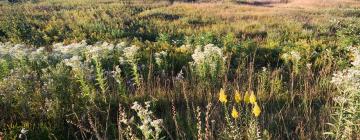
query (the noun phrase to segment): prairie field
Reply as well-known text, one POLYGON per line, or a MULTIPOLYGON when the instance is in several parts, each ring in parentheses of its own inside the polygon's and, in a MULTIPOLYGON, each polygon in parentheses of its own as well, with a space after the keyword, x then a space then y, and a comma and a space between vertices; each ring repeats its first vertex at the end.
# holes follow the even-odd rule
POLYGON ((0 0, 0 140, 86 140, 90 139, 107 140, 245 140, 305 140, 309 139, 360 140, 360 0, 354 0, 0 0))

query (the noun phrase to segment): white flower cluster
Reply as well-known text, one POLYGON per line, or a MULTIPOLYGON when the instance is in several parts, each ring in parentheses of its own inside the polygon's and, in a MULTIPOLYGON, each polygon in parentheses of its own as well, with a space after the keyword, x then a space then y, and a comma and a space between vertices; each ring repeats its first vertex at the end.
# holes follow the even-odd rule
POLYGON ((356 49, 358 48, 351 47, 349 48, 352 53, 352 54, 354 57, 353 61, 350 63, 354 66, 360 66, 360 54, 358 50, 356 49))
POLYGON ((74 69, 84 69, 82 68, 85 64, 80 60, 84 60, 89 63, 90 63, 91 59, 94 58, 105 57, 103 58, 110 57, 111 57, 114 52, 120 45, 116 45, 110 44, 106 42, 102 43, 97 43, 93 45, 88 45, 85 41, 81 41, 83 42, 70 44, 68 45, 56 44, 52 47, 54 47, 52 54, 55 58, 61 61, 66 65, 73 68, 74 69))
POLYGON ((27 57, 28 58, 31 60, 39 59, 43 59, 45 50, 43 47, 38 48, 38 49, 20 44, 16 44, 16 45, 9 43, 0 43, 0 58, 2 58, 8 56, 12 58, 13 59, 22 59, 27 57))
POLYGON ((114 45, 115 44, 110 44, 106 42, 100 43, 96 43, 93 45, 88 45, 85 40, 81 42, 65 45, 61 43, 53 44, 52 49, 47 51, 44 47, 37 48, 20 44, 4 43, 0 43, 0 59, 5 57, 9 57, 14 60, 28 59, 33 62, 37 62, 44 61, 48 62, 49 59, 57 61, 61 61, 68 66, 74 67, 80 65, 74 65, 80 60, 87 60, 93 58, 97 58, 101 57, 103 58, 112 57, 113 52, 119 52, 119 54, 123 54, 126 58, 134 58, 139 47, 134 47, 134 46, 126 48, 126 44, 124 42, 114 45))
POLYGON ((354 90, 360 91, 360 54, 358 50, 352 47, 351 52, 354 57, 354 61, 353 59, 351 63, 353 65, 349 68, 342 71, 336 72, 332 78, 332 83, 340 87, 346 86, 345 90, 349 91, 354 90))
POLYGON ((211 64, 212 59, 215 59, 220 58, 224 60, 222 61, 225 61, 225 57, 223 57, 223 53, 221 48, 218 47, 213 44, 209 44, 203 47, 199 46, 196 46, 198 47, 194 50, 194 54, 192 55, 193 61, 194 59, 195 64, 200 65, 204 63, 209 63, 211 64))
POLYGON ((207 72, 211 72, 209 73, 213 76, 219 74, 223 70, 226 58, 226 57, 223 56, 223 52, 222 49, 212 44, 209 44, 203 47, 201 46, 197 46, 197 47, 192 55, 192 57, 194 61, 191 65, 195 66, 196 71, 202 76, 206 75, 207 72))
POLYGON ((65 45, 62 43, 58 43, 53 45, 53 53, 59 54, 63 55, 67 57, 71 57, 73 55, 77 55, 82 51, 86 49, 87 43, 84 41, 83 41, 79 43, 68 44, 70 45, 65 45))
POLYGON ((138 51, 140 48, 134 45, 133 46, 124 48, 123 50, 125 59, 129 62, 134 63, 137 61, 138 51))
POLYGON ((155 61, 157 65, 161 66, 163 64, 164 60, 167 56, 168 55, 167 52, 163 51, 162 51, 158 53, 155 53, 155 61))
POLYGON ((106 57, 110 54, 115 51, 122 51, 125 46, 123 45, 126 43, 121 43, 116 45, 107 43, 108 42, 99 43, 101 42, 96 43, 93 45, 88 45, 85 41, 81 41, 83 42, 70 44, 68 45, 64 45, 60 43, 54 45, 53 48, 53 52, 56 53, 63 55, 66 58, 77 55, 86 55, 89 57, 106 57))
POLYGON ((290 51, 290 52, 282 54, 281 57, 285 62, 291 62, 295 64, 301 59, 301 54, 300 56, 299 52, 295 51, 290 51))
POLYGON ((65 65, 73 68, 79 68, 81 64, 81 57, 80 57, 76 55, 77 56, 74 56, 69 59, 64 59, 63 62, 65 65))
POLYGON ((130 108, 134 110, 135 110, 142 123, 139 127, 145 138, 146 139, 160 139, 160 134, 162 130, 161 128, 162 124, 162 119, 152 119, 152 117, 153 113, 149 110, 150 106, 150 102, 145 102, 145 108, 138 103, 139 102, 134 102, 132 107, 130 108))
MULTIPOLYGON (((358 69, 354 67, 351 67, 353 68, 343 70, 336 73, 335 72, 331 82, 336 85, 338 86, 347 85, 353 85, 349 88, 353 88, 360 89, 360 69, 358 69)), ((350 90, 348 87, 347 90, 350 90)))
POLYGON ((358 119, 356 119, 360 117, 360 62, 360 54, 358 48, 352 48, 351 51, 355 59, 351 62, 352 66, 349 68, 339 72, 335 73, 332 78, 331 82, 335 85, 340 89, 340 94, 333 99, 335 102, 335 111, 333 115, 335 119, 333 124, 335 124, 338 129, 330 133, 335 134, 336 139, 351 139, 351 133, 360 131, 360 128, 356 125, 358 125, 358 119), (337 131, 340 129, 342 131, 337 131))

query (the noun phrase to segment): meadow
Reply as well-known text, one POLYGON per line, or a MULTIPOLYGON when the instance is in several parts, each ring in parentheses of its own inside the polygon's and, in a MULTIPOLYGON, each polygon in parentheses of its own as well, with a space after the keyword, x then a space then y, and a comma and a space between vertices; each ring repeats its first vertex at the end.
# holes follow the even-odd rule
POLYGON ((32 1, 0 1, 0 63, 0 139, 94 139, 105 140, 109 139, 132 140, 138 139, 153 140, 203 139, 207 140, 222 139, 266 139, 338 139, 342 140, 359 139, 360 133, 360 1, 352 0, 291 0, 287 2, 219 1, 184 2, 180 1, 132 0, 36 0, 32 1))

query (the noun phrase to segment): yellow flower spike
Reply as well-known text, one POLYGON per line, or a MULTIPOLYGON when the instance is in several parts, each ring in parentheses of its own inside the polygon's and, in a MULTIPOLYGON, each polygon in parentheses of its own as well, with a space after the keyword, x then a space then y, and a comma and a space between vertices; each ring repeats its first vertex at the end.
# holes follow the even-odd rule
POLYGON ((252 112, 256 118, 257 117, 260 115, 261 111, 260 107, 258 105, 256 101, 254 104, 254 106, 252 110, 252 112))
POLYGON ((239 116, 239 114, 235 107, 233 107, 231 114, 234 119, 237 119, 239 116))
POLYGON ((239 91, 237 89, 235 92, 235 97, 234 95, 235 101, 236 103, 240 103, 242 99, 241 100, 241 95, 239 91))
POLYGON ((219 101, 223 103, 226 103, 227 101, 227 94, 226 96, 225 92, 221 87, 219 94, 219 101))
POLYGON ((256 102, 256 97, 253 91, 251 91, 251 96, 250 94, 249 100, 251 104, 255 104, 256 102))
POLYGON ((248 92, 249 91, 246 91, 244 97, 244 102, 246 103, 250 103, 250 96, 248 92))

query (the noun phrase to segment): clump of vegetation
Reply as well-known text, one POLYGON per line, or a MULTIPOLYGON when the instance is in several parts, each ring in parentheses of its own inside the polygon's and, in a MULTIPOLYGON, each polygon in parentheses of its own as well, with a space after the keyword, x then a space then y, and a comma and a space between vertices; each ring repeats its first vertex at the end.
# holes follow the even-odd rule
POLYGON ((174 3, 146 1, 146 5, 131 1, 93 1, 81 0, 69 1, 56 0, 24 2, 14 4, 0 3, 0 35, 0 56, 0 134, 0 138, 11 139, 203 139, 320 139, 324 138, 343 139, 354 139, 359 137, 358 77, 360 30, 357 13, 358 9, 349 6, 347 10, 332 7, 313 9, 286 8, 281 11, 280 7, 244 6, 238 3, 174 3))
POLYGON ((358 48, 350 48, 353 54, 354 58, 351 67, 349 68, 334 74, 331 82, 337 86, 341 93, 336 94, 333 100, 335 101, 334 111, 332 115, 332 123, 329 123, 330 127, 330 131, 324 134, 329 134, 332 138, 337 139, 353 139, 359 136, 358 132, 359 130, 359 117, 360 113, 358 112, 359 108, 359 84, 359 73, 360 57, 358 48))

